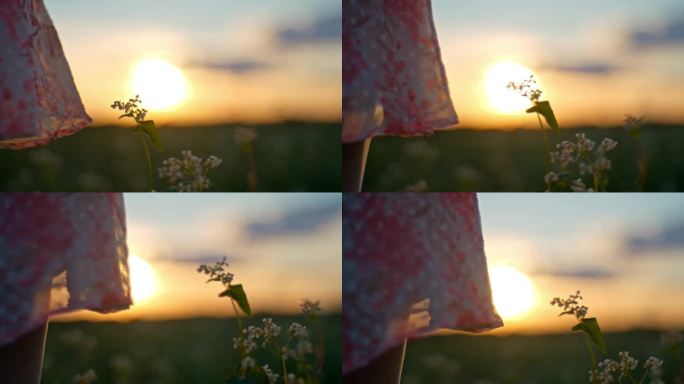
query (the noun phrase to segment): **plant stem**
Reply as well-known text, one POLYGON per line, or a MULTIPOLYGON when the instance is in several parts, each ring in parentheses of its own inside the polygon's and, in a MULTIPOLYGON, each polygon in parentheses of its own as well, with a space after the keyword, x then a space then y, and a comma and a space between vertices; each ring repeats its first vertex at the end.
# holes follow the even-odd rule
POLYGON ((551 172, 550 151, 550 149, 547 136, 546 131, 542 123, 539 113, 537 113, 537 116, 540 127, 542 131, 543 135, 545 150, 545 161, 547 172, 551 172))
POLYGON ((233 307, 235 313, 239 331, 239 337, 240 341, 239 346, 239 350, 241 358, 241 361, 245 356, 243 344, 243 335, 244 335, 242 322, 241 317, 236 306, 235 302, 231 297, 231 303, 233 307))
POLYGON ((589 350, 590 357, 592 362, 592 369, 593 375, 592 375, 594 379, 592 382, 595 384, 597 383, 597 370, 596 361, 592 346, 588 336, 585 334, 585 341, 589 350))
POLYGON ((595 170, 594 172, 593 178, 594 186, 594 191, 596 192, 600 192, 599 187, 599 178, 595 170))
POLYGON ((283 371, 284 383, 287 384, 288 384, 288 377, 287 370, 285 361, 285 357, 283 354, 281 357, 281 362, 283 371))
POLYGON ((153 185, 152 166, 150 153, 146 142, 143 136, 141 135, 139 136, 138 136, 143 146, 145 152, 147 164, 147 181, 148 191, 153 191, 153 185))

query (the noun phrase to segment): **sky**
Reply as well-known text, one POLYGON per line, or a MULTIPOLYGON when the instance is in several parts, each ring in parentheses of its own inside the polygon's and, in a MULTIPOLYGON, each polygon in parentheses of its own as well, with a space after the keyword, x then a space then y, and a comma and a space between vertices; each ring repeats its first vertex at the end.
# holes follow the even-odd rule
POLYGON ((489 270, 505 266, 514 268, 528 277, 532 284, 533 302, 529 310, 511 318, 504 317, 505 327, 494 333, 566 331, 574 323, 571 317, 558 317, 559 310, 550 306, 549 301, 554 297, 565 297, 580 289, 589 308, 589 317, 596 316, 604 330, 618 330, 639 327, 684 329, 684 308, 680 305, 684 297, 684 196, 676 194, 490 194, 478 194, 489 270))
POLYGON ((339 121, 341 113, 341 3, 325 0, 265 0, 253 1, 219 0, 184 1, 180 0, 123 0, 107 2, 84 0, 45 0, 46 6, 56 27, 86 109, 97 124, 111 123, 119 116, 108 107, 115 100, 126 100, 138 92, 153 112, 147 115, 159 123, 188 124, 206 124, 237 121, 258 123, 287 119, 339 121), (139 74, 139 64, 145 60, 166 63, 163 67, 154 66, 139 74), (172 99, 160 104, 154 100, 158 97, 172 99))
MULTIPOLYGON (((619 125, 626 114, 644 115, 650 123, 681 123, 684 119, 681 103, 684 93, 684 6, 679 0, 608 0, 602 1, 578 0, 569 2, 488 0, 473 2, 459 2, 448 0, 433 0, 433 13, 452 98, 463 127, 511 128, 516 127, 534 127, 537 122, 533 116, 524 114, 525 102, 514 112, 506 113, 491 100, 503 97, 485 86, 496 63, 507 62, 523 66, 534 74, 543 93, 542 98, 550 101, 562 127, 583 124, 595 126, 619 125)), ((501 92, 506 93, 504 76, 501 92)))
POLYGON ((86 310, 58 317, 59 320, 127 321, 137 319, 163 319, 202 316, 232 316, 232 307, 227 299, 217 297, 223 288, 215 283, 205 284, 206 276, 195 272, 198 264, 212 264, 226 256, 230 266, 229 271, 235 274, 234 284, 243 284, 254 313, 298 313, 301 299, 320 300, 322 309, 329 313, 339 312, 341 307, 341 194, 267 194, 143 194, 124 194, 126 212, 133 295, 135 303, 131 309, 114 314, 100 315, 86 310), (151 273, 130 258, 143 259, 151 273))

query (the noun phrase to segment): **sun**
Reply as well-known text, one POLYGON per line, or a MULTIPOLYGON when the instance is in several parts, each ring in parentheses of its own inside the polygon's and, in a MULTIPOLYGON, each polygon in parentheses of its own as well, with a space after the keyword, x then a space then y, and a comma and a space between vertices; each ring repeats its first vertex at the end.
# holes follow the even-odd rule
POLYGON ((181 104, 188 97, 188 87, 186 79, 182 71, 176 66, 166 60, 155 58, 148 58, 139 61, 134 67, 131 80, 131 85, 134 93, 139 95, 142 100, 145 107, 150 110, 169 110, 181 104))
POLYGON ((155 271, 149 263, 140 257, 134 254, 130 254, 128 259, 132 294, 134 304, 139 304, 148 300, 157 293, 159 286, 155 271))
POLYGON ((493 112, 501 114, 515 114, 523 112, 530 106, 529 100, 519 95, 516 91, 508 89, 507 86, 511 81, 518 82, 529 78, 533 73, 530 69, 519 63, 510 61, 501 61, 490 66, 485 73, 484 88, 487 105, 493 112))
POLYGON ((520 318, 532 310, 535 304, 535 293, 533 285, 531 281, 526 275, 514 268, 509 266, 495 266, 490 269, 489 274, 494 304, 501 317, 505 320, 520 318))

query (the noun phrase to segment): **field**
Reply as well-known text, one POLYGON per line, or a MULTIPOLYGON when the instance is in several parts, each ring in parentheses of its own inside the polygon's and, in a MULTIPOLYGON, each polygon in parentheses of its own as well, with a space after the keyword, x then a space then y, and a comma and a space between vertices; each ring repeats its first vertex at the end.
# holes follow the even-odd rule
MULTIPOLYGON (((481 384, 526 383, 573 384, 589 382, 588 374, 591 364, 582 334, 563 334, 557 335, 523 336, 519 335, 504 337, 459 335, 427 338, 408 343, 403 383, 408 384, 477 383, 481 384)), ((610 356, 596 356, 601 360, 608 357, 616 360, 618 351, 627 350, 642 363, 651 355, 662 358, 665 362, 664 381, 671 384, 677 374, 676 358, 661 342, 660 333, 655 331, 633 331, 627 332, 605 334, 610 356)))
MULTIPOLYGON (((42 382, 47 384, 70 383, 75 375, 92 367, 98 377, 96 383, 154 383, 163 384, 186 383, 222 383, 232 371, 233 365, 239 359, 232 347, 232 340, 237 334, 235 323, 232 319, 199 318, 186 320, 151 322, 111 323, 51 323, 49 327, 42 382)), ((341 316, 325 316, 320 319, 325 341, 325 360, 321 383, 339 383, 341 368, 341 316)), ((293 317, 274 317, 274 321, 282 325, 301 319, 293 317)), ((277 360, 271 358, 270 367, 277 366, 277 360)), ((258 322, 254 317, 249 324, 258 322)))
MULTIPOLYGON (((437 133, 429 137, 409 140, 397 137, 380 137, 372 141, 364 183, 364 191, 399 191, 411 186, 430 191, 543 191, 545 170, 543 138, 539 129, 506 131, 458 129, 453 131, 437 133)), ((650 126, 642 128, 642 136, 648 161, 648 173, 644 187, 644 191, 680 191, 684 189, 684 126, 650 126)), ((614 167, 609 175, 608 191, 636 191, 640 153, 637 139, 629 135, 621 128, 578 128, 574 129, 564 129, 557 135, 551 134, 549 139, 552 144, 564 140, 573 140, 575 133, 581 132, 598 143, 606 136, 619 142, 618 147, 609 156, 614 167)))
MULTIPOLYGON (((73 136, 57 140, 45 147, 19 151, 0 150, 0 189, 7 191, 143 191, 146 187, 146 162, 143 148, 134 135, 118 127, 86 128, 73 136)), ((258 136, 254 144, 257 174, 257 191, 339 191, 341 174, 340 123, 282 123, 278 124, 254 126, 258 136)), ((248 185, 247 178, 249 163, 241 148, 233 139, 236 125, 223 126, 191 127, 161 127, 159 131, 166 150, 163 154, 152 151, 155 170, 169 156, 180 157, 181 150, 190 149, 194 154, 204 158, 210 155, 215 155, 223 159, 223 163, 209 173, 213 186, 210 191, 247 191, 248 185)), ((156 190, 165 190, 165 185, 158 178, 155 183, 156 190)))

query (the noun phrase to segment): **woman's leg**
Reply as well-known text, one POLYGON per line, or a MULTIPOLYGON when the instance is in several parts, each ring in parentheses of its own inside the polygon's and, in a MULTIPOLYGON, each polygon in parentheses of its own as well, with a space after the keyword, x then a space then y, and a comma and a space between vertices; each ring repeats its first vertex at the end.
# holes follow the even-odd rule
POLYGON ((360 142, 342 144, 342 164, 343 168, 342 172, 343 176, 342 192, 360 192, 362 187, 363 180, 367 157, 371 139, 367 139, 360 142))
POLYGON ((43 325, 39 326, 11 344, 0 348, 0 373, 3 383, 12 384, 39 384, 40 382, 45 342, 47 330, 47 320, 43 325))
POLYGON ((386 352, 367 365, 343 377, 343 384, 375 384, 379 383, 396 384, 400 383, 403 364, 406 346, 406 340, 402 344, 386 352))

